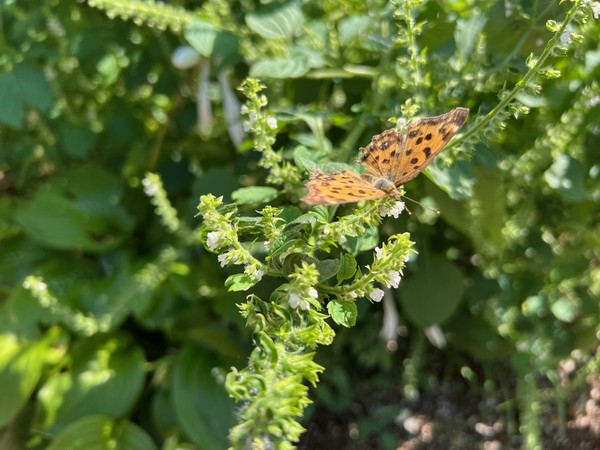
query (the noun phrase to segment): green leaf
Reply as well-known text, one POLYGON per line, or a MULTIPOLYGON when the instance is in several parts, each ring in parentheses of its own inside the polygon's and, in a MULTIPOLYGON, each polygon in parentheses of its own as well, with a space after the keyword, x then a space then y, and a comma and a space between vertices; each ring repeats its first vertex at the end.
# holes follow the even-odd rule
POLYGON ((308 58, 301 56, 291 59, 266 59, 260 60, 253 64, 250 69, 250 76, 258 78, 273 78, 277 79, 294 78, 298 78, 306 74, 309 69, 308 58))
POLYGON ((282 37, 288 39, 299 34, 302 31, 304 23, 304 16, 299 4, 295 1, 282 4, 273 4, 255 13, 248 13, 245 18, 246 23, 250 29, 266 39, 274 39, 282 37))
POLYGON ((572 202, 580 202, 586 199, 585 179, 586 177, 584 168, 577 160, 566 154, 559 154, 550 168, 545 172, 544 177, 549 186, 555 190, 566 200, 572 202))
POLYGON ((473 193, 473 187, 477 181, 473 173, 473 164, 468 161, 458 161, 451 166, 443 169, 438 168, 434 163, 430 165, 425 173, 436 185, 448 193, 451 198, 455 200, 467 199, 472 197, 473 193))
POLYGON ((351 301, 341 301, 334 299, 327 304, 328 312, 334 321, 338 324, 349 328, 354 326, 356 322, 357 314, 357 307, 355 302, 351 301))
POLYGON ((456 43, 457 50, 463 61, 467 61, 471 56, 476 43, 487 20, 487 16, 483 14, 479 15, 475 15, 468 19, 458 19, 454 34, 454 39, 456 43))
POLYGON ((371 18, 367 15, 360 15, 352 15, 344 18, 339 22, 338 29, 338 38, 341 45, 344 46, 364 35, 369 29, 371 25, 371 18))
POLYGON ((34 108, 42 112, 48 111, 52 103, 52 91, 50 86, 44 75, 41 71, 25 65, 17 65, 12 72, 6 72, 0 73, 0 122, 13 128, 20 129, 25 113, 27 107, 34 108))
POLYGON ((293 156, 295 165, 299 168, 305 171, 309 172, 318 167, 317 163, 310 157, 315 156, 315 152, 309 151, 306 147, 302 146, 297 146, 294 151, 293 156))
POLYGON ((293 246, 301 242, 301 233, 297 230, 293 229, 288 231, 284 231, 281 235, 272 242, 270 248, 270 257, 274 257, 280 254, 288 249, 293 246))
POLYGON ((153 450, 157 448, 150 436, 139 426, 129 421, 114 421, 109 417, 101 415, 92 415, 77 420, 72 423, 52 441, 46 450, 105 450, 111 448, 122 450, 153 450))
POLYGON ((378 228, 369 226, 365 228, 365 232, 362 236, 356 237, 347 237, 347 240, 342 245, 343 248, 353 255, 357 255, 365 251, 371 250, 377 246, 379 242, 379 232, 378 228))
POLYGON ((180 353, 176 361, 173 373, 171 387, 175 409, 181 425, 189 437, 201 448, 205 450, 220 450, 228 447, 227 442, 227 432, 233 424, 234 413, 233 402, 228 397, 223 386, 217 383, 211 374, 218 363, 212 355, 192 345, 188 345, 180 353))
POLYGON ((46 337, 31 344, 21 342, 17 336, 10 334, 0 334, 0 397, 1 401, 0 416, 0 429, 8 424, 18 413, 30 398, 41 376, 43 367, 49 353, 53 352, 52 347, 55 343, 56 330, 48 332, 46 337))
POLYGON ((102 414, 114 418, 122 417, 133 408, 141 393, 145 378, 144 366, 146 362, 143 351, 139 347, 131 345, 125 337, 114 335, 99 335, 78 341, 70 350, 70 362, 69 370, 54 373, 45 381, 40 398, 43 413, 42 428, 52 433, 60 432, 79 418, 94 414, 102 414))
POLYGON ((316 267, 319 272, 319 276, 318 281, 321 282, 325 281, 330 278, 331 278, 337 274, 339 270, 340 263, 338 259, 325 259, 317 262, 316 267))
POLYGON ((252 186, 250 187, 246 187, 235 190, 231 195, 232 199, 238 204, 245 204, 266 203, 276 198, 279 194, 278 190, 272 187, 260 186, 252 186))
POLYGON ((283 263, 283 273, 287 276, 295 272, 297 267, 301 266, 302 262, 306 262, 310 264, 317 264, 318 260, 306 254, 294 252, 286 256, 283 263))
POLYGON ((340 256, 339 265, 339 270, 337 274, 337 281, 341 282, 354 276, 356 272, 357 268, 357 264, 354 256, 348 253, 345 253, 340 256))
POLYGON ((110 247, 115 244, 114 237, 108 234, 108 230, 101 221, 63 197, 52 193, 40 192, 24 207, 16 213, 16 220, 30 237, 48 247, 60 249, 72 249, 92 251, 101 251, 110 247))
POLYGON ((218 56, 221 58, 226 58, 237 52, 238 46, 237 38, 232 34, 224 31, 216 27, 210 23, 202 20, 196 20, 187 26, 185 30, 184 35, 189 44, 199 53, 205 57, 218 56))
POLYGON ((235 274, 228 277, 225 282, 225 287, 227 287, 229 291, 243 291, 247 290, 256 284, 257 282, 255 279, 246 274, 235 274))
POLYGON ((66 154, 77 159, 84 159, 97 142, 97 135, 88 128, 80 127, 68 128, 63 134, 61 143, 66 154))
POLYGON ((460 270, 451 262, 441 256, 424 253, 418 259, 417 273, 406 281, 401 292, 402 304, 408 318, 419 326, 425 327, 435 324, 441 324, 451 317, 459 305, 464 293, 464 277, 460 270))

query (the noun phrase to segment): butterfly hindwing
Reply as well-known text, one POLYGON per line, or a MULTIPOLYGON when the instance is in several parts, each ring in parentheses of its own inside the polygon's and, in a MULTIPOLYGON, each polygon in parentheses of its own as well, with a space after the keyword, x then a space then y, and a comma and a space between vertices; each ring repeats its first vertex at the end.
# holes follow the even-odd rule
POLYGON ((326 204, 337 204, 355 202, 363 200, 382 198, 387 195, 385 191, 376 188, 372 185, 364 178, 354 172, 346 171, 331 174, 327 174, 317 171, 312 171, 308 185, 307 183, 308 193, 301 199, 305 202, 313 205, 326 204))

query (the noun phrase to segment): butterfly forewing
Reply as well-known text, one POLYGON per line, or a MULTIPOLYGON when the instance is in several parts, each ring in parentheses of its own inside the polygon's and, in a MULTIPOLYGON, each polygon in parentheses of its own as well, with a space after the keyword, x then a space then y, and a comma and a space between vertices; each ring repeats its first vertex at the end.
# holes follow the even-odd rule
POLYGON ((399 186, 413 179, 432 161, 448 142, 460 129, 468 117, 469 110, 465 108, 456 108, 451 111, 440 116, 424 118, 413 121, 409 126, 396 164, 394 168, 394 185, 399 186))
POLYGON ((314 205, 325 204, 337 204, 355 202, 363 200, 382 198, 387 195, 385 191, 376 188, 372 185, 364 178, 355 173, 348 171, 344 171, 339 173, 327 174, 317 171, 313 171, 307 185, 308 193, 301 199, 306 203, 314 205))

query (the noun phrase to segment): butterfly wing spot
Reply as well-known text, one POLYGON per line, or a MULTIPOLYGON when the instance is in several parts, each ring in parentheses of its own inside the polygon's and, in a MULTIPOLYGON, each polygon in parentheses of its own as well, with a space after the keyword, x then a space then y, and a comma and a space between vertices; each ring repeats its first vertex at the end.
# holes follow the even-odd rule
POLYGON ((410 148, 405 151, 406 156, 407 156, 411 155, 413 151, 412 148, 410 148))
POLYGON ((429 158, 431 153, 431 149, 430 147, 426 147, 423 149, 424 155, 425 153, 426 158, 429 158))

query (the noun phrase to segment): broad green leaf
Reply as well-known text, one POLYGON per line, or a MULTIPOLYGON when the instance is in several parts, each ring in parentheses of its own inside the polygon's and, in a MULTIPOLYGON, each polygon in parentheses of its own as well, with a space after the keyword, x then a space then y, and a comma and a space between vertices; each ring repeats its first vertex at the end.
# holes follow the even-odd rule
POLYGON ((400 292, 404 310, 409 319, 419 326, 425 327, 435 324, 441 324, 450 318, 459 305, 464 293, 464 277, 460 270, 451 262, 441 256, 424 253, 418 259, 418 266, 415 274, 407 280, 400 292))
POLYGON ((357 307, 355 301, 340 301, 336 299, 329 302, 327 305, 328 312, 334 321, 338 324, 349 328, 354 326, 356 322, 357 314, 357 307))
POLYGON ((301 233, 297 230, 293 229, 288 231, 284 231, 281 235, 272 242, 270 248, 270 257, 274 257, 282 253, 291 247, 301 242, 301 233))
POLYGON ((155 450, 156 446, 150 436, 139 426, 129 421, 114 421, 109 417, 101 415, 89 415, 81 418, 73 422, 58 435, 47 448, 47 450, 105 450, 109 449, 130 450, 155 450))
POLYGON ((266 39, 273 39, 282 37, 288 39, 299 34, 302 31, 304 23, 304 16, 298 2, 294 1, 281 4, 272 4, 254 13, 247 14, 245 18, 246 23, 250 29, 266 39))
POLYGON ((199 53, 204 57, 217 56, 221 58, 225 58, 230 56, 237 52, 238 44, 237 38, 232 34, 218 28, 208 22, 201 20, 196 20, 186 27, 184 35, 189 44, 199 53))
POLYGON ((233 424, 234 413, 233 402, 228 396, 223 385, 217 383, 212 375, 217 362, 211 354, 189 344, 178 355, 171 380, 171 387, 175 409, 181 425, 189 437, 193 441, 204 450, 221 450, 227 448, 227 434, 229 429, 233 424))
POLYGON ((457 51, 462 61, 464 62, 470 59, 478 39, 481 35, 481 32, 487 20, 487 16, 483 14, 475 15, 467 19, 458 19, 457 22, 454 34, 454 39, 456 43, 457 51))
POLYGON ((89 153, 96 143, 97 139, 97 134, 93 132, 88 128, 84 127, 78 127, 74 128, 69 128, 62 133, 61 143, 65 153, 75 159, 84 159, 89 153))
POLYGON ((138 347, 132 346, 122 337, 115 334, 79 340, 70 351, 71 364, 69 369, 49 376, 40 393, 39 399, 42 406, 42 428, 51 432, 60 432, 78 419, 87 415, 100 414, 116 419, 123 416, 133 408, 142 390, 145 377, 144 365, 146 361, 142 350, 138 347))
POLYGON ((371 18, 367 15, 352 15, 344 18, 339 22, 338 29, 338 38, 342 46, 346 46, 347 44, 364 36, 365 33, 368 32, 371 25, 371 18))
POLYGON ((16 335, 8 334, 0 334, 0 429, 8 424, 22 408, 30 398, 41 376, 43 367, 48 356, 53 350, 55 332, 49 331, 46 337, 30 344, 22 343, 16 335))
POLYGON ((325 259, 317 262, 316 267, 319 272, 319 276, 318 281, 321 282, 325 281, 338 274, 340 263, 338 259, 325 259))
POLYGON ((294 78, 298 78, 306 74, 309 69, 308 59, 305 57, 298 57, 293 59, 266 59, 260 60, 253 64, 250 69, 250 76, 258 78, 273 78, 277 79, 294 78))
POLYGON ((293 156, 295 164, 297 167, 305 171, 309 172, 317 168, 317 164, 311 157, 315 155, 315 152, 309 151, 305 146, 299 146, 295 148, 293 156))
POLYGON ((13 128, 20 129, 25 113, 27 107, 34 108, 42 112, 46 111, 50 108, 52 101, 52 93, 50 85, 41 71, 25 65, 16 65, 13 71, 7 71, 0 74, 0 122, 13 128))
POLYGON ((585 179, 586 177, 584 168, 577 160, 566 154, 559 154, 550 168, 545 172, 544 177, 549 186, 555 190, 566 200, 572 202, 578 202, 582 201, 586 198, 585 179))
POLYGON ((337 274, 337 280, 340 282, 347 279, 352 278, 356 272, 357 268, 357 264, 354 256, 348 253, 343 253, 339 260, 339 270, 337 274))
POLYGON ((279 191, 273 187, 261 186, 252 186, 250 187, 246 187, 235 190, 231 195, 232 199, 238 204, 245 204, 266 203, 274 199, 279 195, 279 191))
POLYGON ((228 291, 243 291, 247 290, 256 284, 257 282, 255 279, 246 274, 235 274, 228 277, 225 282, 225 287, 227 287, 228 291))
POLYGON ((283 267, 283 271, 286 276, 288 276, 296 271, 296 268, 302 265, 302 262, 306 262, 310 264, 314 264, 317 265, 318 261, 314 258, 306 254, 300 253, 291 253, 284 258, 283 267))
POLYGON ((459 200, 471 198, 473 194, 473 187, 476 183, 476 179, 473 173, 473 164, 468 161, 458 161, 451 166, 443 169, 438 168, 435 164, 431 164, 427 169, 425 173, 428 178, 432 180, 435 184, 449 194, 452 199, 459 200))
POLYGON ((343 248, 353 255, 357 255, 365 251, 371 250, 376 247, 379 243, 379 232, 378 228, 369 226, 365 228, 365 232, 362 236, 358 237, 347 237, 347 240, 342 245, 343 248))
POLYGON ((30 237, 48 247, 60 249, 72 249, 92 251, 101 251, 110 247, 115 244, 114 237, 107 233, 107 229, 103 223, 62 196, 50 193, 40 192, 24 207, 16 213, 16 220, 30 237))

